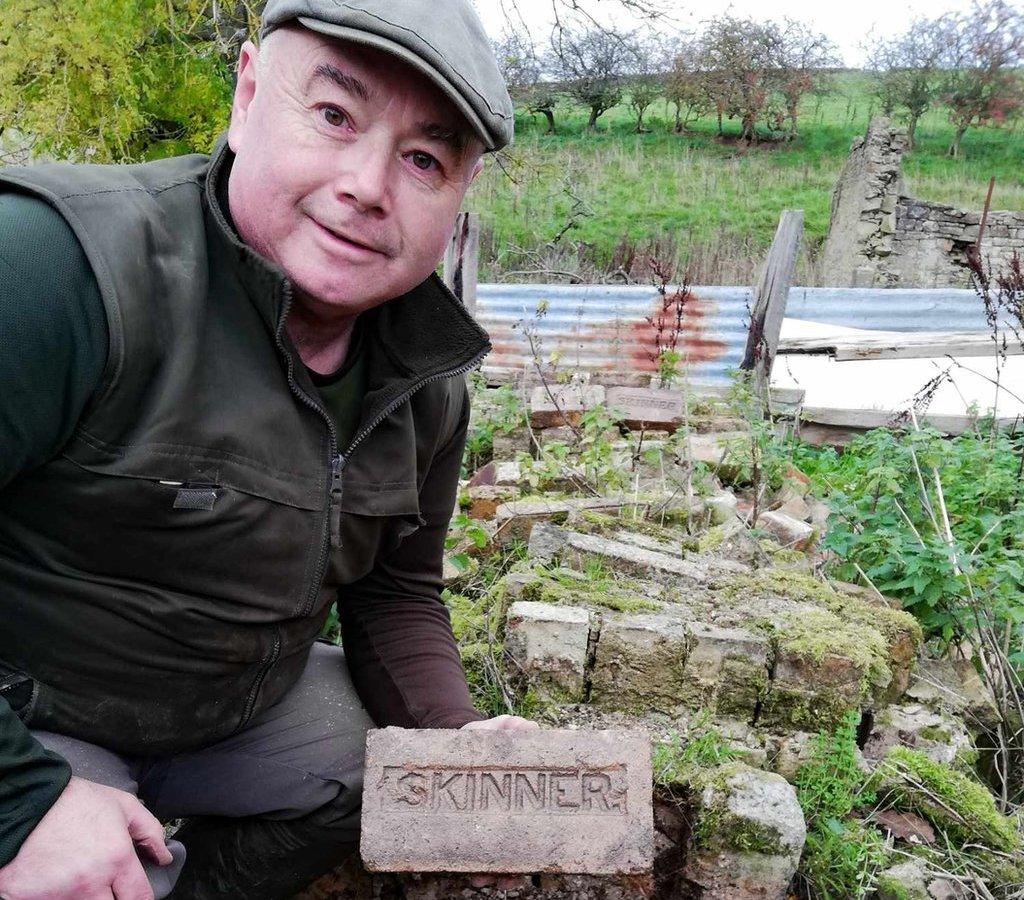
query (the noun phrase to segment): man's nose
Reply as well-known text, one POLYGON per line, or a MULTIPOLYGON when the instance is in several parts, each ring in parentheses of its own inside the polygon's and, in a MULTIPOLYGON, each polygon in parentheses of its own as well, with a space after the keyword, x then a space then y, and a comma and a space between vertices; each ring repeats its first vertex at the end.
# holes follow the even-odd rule
POLYGON ((389 143, 372 135, 363 135, 361 139, 351 144, 343 155, 344 165, 336 180, 335 190, 339 197, 359 207, 360 212, 383 215, 387 210, 392 159, 389 143))

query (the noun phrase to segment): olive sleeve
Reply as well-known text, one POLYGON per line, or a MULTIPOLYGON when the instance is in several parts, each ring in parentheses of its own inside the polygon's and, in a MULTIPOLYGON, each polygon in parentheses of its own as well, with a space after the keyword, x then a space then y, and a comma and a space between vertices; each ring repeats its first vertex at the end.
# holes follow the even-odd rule
MULTIPOLYGON (((106 319, 99 290, 87 260, 72 230, 57 212, 42 201, 17 194, 0 194, 0 491, 23 472, 36 467, 57 454, 71 434, 84 407, 100 382, 107 355, 106 319)), ((71 776, 67 761, 41 747, 10 705, 19 705, 24 679, 5 669, 0 659, 0 867, 15 857, 23 841, 60 795, 71 776)), ((17 622, 5 622, 3 628, 17 628, 17 622)))

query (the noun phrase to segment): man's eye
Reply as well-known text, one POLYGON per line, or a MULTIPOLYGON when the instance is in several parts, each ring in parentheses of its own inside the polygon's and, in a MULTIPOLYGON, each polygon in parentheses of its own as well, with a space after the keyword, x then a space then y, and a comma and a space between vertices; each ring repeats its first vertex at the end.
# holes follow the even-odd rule
POLYGON ((436 164, 436 159, 428 153, 418 151, 411 154, 413 164, 418 168, 422 170, 427 170, 436 164))
POLYGON ((325 121, 333 127, 341 127, 347 120, 346 114, 336 107, 329 106, 323 108, 322 113, 325 121))

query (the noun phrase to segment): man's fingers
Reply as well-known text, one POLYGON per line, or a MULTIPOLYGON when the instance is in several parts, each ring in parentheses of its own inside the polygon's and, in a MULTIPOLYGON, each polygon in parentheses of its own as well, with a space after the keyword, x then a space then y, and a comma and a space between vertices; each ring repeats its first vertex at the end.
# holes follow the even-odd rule
POLYGON ((143 850, 159 865, 167 865, 174 859, 166 846, 163 826, 139 801, 127 794, 122 804, 125 814, 128 831, 134 843, 143 850))
POLYGON ((134 858, 130 862, 116 878, 111 886, 115 900, 154 900, 154 895, 141 864, 134 858))

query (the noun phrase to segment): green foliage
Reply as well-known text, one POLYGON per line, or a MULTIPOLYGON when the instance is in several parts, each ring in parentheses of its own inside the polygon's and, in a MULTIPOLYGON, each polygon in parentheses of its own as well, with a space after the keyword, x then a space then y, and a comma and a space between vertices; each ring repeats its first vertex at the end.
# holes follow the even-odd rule
POLYGON ((949 440, 930 429, 906 433, 879 428, 855 440, 841 455, 830 449, 802 449, 794 462, 811 477, 817 492, 826 496, 833 511, 824 545, 836 554, 835 575, 856 582, 861 568, 882 593, 899 598, 928 631, 947 640, 970 631, 974 624, 964 602, 970 585, 996 619, 1011 621, 1020 633, 1024 620, 1024 493, 1021 475, 1024 435, 999 432, 992 435, 969 432, 949 440), (953 553, 945 540, 932 466, 938 472, 955 544, 953 553), (918 480, 914 457, 924 477, 918 480))
POLYGON ((629 486, 631 469, 629 452, 616 450, 611 434, 617 434, 614 428, 617 420, 602 404, 588 409, 583 413, 574 438, 570 441, 553 441, 545 444, 539 459, 534 459, 524 452, 518 455, 522 473, 533 490, 544 490, 567 479, 581 486, 589 485, 603 493, 619 491, 629 486))
MULTIPOLYGON (((452 517, 445 541, 445 550, 450 551, 470 543, 478 550, 484 549, 488 541, 488 533, 479 521, 472 519, 466 514, 460 512, 452 517)), ((459 571, 466 571, 470 558, 467 550, 463 549, 449 554, 448 558, 459 571)))
POLYGON ((208 20, 208 0, 78 0, 73 4, 50 0, 5 0, 0 26, 0 123, 12 125, 34 142, 35 152, 100 162, 131 161, 189 151, 207 151, 228 120, 232 83, 230 66, 219 54, 214 32, 208 20))
POLYGON ((485 376, 475 371, 470 378, 470 388, 474 406, 474 413, 480 408, 479 414, 474 414, 467 436, 464 458, 464 470, 472 471, 484 464, 491 458, 495 434, 511 434, 527 425, 528 416, 524 405, 513 384, 505 384, 493 390, 488 390, 485 376))
POLYGON ((811 885, 813 896, 827 900, 843 900, 864 895, 874 875, 885 862, 884 843, 879 833, 850 820, 855 809, 873 801, 873 795, 866 788, 866 778, 857 766, 856 739, 859 712, 850 711, 835 731, 818 733, 815 737, 810 758, 798 770, 793 783, 807 824, 808 834, 799 869, 811 885))
POLYGON ((661 787, 671 789, 688 785, 696 773, 738 759, 738 754, 717 728, 711 724, 710 712, 703 711, 688 724, 684 736, 675 730, 670 731, 666 738, 657 742, 652 749, 652 765, 654 782, 661 787))

